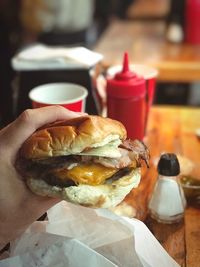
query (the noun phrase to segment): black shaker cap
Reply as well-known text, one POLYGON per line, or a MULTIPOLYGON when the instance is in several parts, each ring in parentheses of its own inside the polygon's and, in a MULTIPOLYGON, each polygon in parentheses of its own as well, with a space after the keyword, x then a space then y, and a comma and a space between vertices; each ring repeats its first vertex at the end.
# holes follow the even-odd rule
POLYGON ((179 175, 180 171, 180 167, 178 159, 176 155, 172 153, 168 153, 161 155, 160 159, 158 163, 157 169, 159 174, 166 176, 174 176, 179 175))

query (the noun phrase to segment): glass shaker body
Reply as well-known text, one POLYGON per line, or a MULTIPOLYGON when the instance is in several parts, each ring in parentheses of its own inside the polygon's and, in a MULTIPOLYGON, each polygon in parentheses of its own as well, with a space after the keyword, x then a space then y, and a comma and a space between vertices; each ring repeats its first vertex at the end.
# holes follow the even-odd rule
POLYGON ((173 177, 159 175, 151 197, 149 203, 149 210, 151 217, 158 221, 158 222, 167 223, 172 223, 179 222, 184 216, 184 212, 186 205, 186 201, 184 195, 184 193, 181 186, 177 181, 177 177, 171 176, 173 177))
POLYGON ((178 159, 176 155, 172 153, 166 153, 161 155, 157 168, 158 172, 158 179, 154 188, 151 198, 149 202, 149 211, 151 216, 158 221, 164 223, 170 223, 179 222, 183 218, 186 202, 182 188, 177 179, 177 178, 180 173, 180 167, 178 159))

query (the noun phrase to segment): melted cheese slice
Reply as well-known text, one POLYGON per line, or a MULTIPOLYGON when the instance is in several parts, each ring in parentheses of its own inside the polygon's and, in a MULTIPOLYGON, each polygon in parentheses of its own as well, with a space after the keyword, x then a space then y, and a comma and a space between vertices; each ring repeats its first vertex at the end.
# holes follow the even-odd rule
POLYGON ((69 170, 67 169, 60 169, 55 171, 54 174, 62 180, 70 179, 74 181, 77 185, 78 184, 99 185, 104 183, 105 180, 109 178, 119 170, 117 169, 105 167, 99 164, 93 164, 80 164, 76 166, 69 170))

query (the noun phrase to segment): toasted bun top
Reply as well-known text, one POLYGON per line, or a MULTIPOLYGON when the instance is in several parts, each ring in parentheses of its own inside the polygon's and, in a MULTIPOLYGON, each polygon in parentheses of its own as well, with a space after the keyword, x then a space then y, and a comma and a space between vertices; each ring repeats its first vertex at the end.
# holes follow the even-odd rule
POLYGON ((56 122, 45 126, 36 131, 33 135, 28 138, 22 146, 20 151, 20 155, 25 158, 30 159, 37 159, 56 156, 75 154, 79 153, 92 147, 96 147, 100 146, 105 145, 109 142, 119 139, 123 140, 126 139, 126 130, 124 126, 119 122, 111 119, 98 116, 82 116, 74 119, 63 121, 56 122))

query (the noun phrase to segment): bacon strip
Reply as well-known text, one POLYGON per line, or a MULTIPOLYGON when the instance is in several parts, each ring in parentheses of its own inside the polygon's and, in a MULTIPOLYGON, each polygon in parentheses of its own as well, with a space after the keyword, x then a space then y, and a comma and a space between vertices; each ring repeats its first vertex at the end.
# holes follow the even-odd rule
POLYGON ((105 166, 106 167, 117 168, 119 169, 124 168, 131 165, 133 167, 137 167, 141 166, 141 161, 144 160, 148 168, 149 166, 149 162, 150 156, 149 151, 145 145, 141 142, 138 140, 133 141, 131 140, 126 140, 119 146, 119 150, 121 155, 119 158, 97 157, 91 156, 82 156, 82 160, 83 162, 92 161, 96 163, 98 163, 105 166))
POLYGON ((133 152, 137 161, 144 160, 147 166, 148 168, 149 166, 150 154, 148 149, 146 145, 141 141, 137 140, 137 139, 133 141, 134 140, 126 139, 121 145, 120 143, 120 147, 128 150, 133 152))

